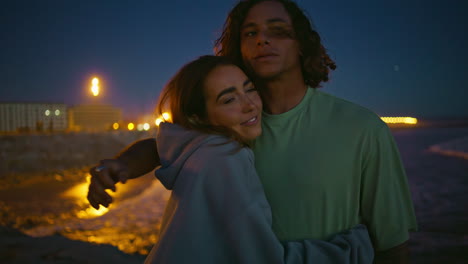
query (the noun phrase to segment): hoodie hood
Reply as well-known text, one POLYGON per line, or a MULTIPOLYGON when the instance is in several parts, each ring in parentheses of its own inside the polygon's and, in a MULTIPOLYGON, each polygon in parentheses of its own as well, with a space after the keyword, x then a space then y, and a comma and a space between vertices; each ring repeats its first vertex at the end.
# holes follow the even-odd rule
POLYGON ((161 166, 156 169, 155 175, 168 190, 172 190, 177 178, 177 177, 185 162, 199 147, 210 141, 214 143, 223 142, 219 140, 222 139, 226 140, 224 137, 216 135, 204 134, 198 131, 186 129, 178 125, 169 123, 161 123, 159 127, 159 131, 156 137, 158 154, 160 158, 161 166))

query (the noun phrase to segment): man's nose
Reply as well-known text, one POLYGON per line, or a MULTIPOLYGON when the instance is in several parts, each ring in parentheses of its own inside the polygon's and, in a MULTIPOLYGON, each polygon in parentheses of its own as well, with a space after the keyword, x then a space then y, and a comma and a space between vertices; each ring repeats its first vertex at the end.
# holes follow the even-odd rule
POLYGON ((261 31, 257 33, 257 44, 258 46, 269 45, 270 43, 270 38, 268 34, 264 31, 261 31))

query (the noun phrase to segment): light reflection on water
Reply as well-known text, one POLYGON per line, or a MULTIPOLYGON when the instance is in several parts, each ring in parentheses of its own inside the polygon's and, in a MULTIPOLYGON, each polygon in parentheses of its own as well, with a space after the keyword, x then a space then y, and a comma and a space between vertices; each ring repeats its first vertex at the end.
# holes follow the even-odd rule
POLYGON ((109 208, 101 207, 98 211, 91 207, 87 200, 89 177, 86 169, 78 171, 65 171, 59 179, 52 174, 44 175, 39 184, 16 184, 0 191, 0 225, 7 226, 17 229, 28 235, 35 237, 40 237, 58 234, 73 240, 78 240, 92 243, 109 244, 117 247, 125 253, 146 255, 157 241, 161 218, 169 193, 151 174, 129 181, 125 184, 117 184, 117 191, 109 193, 114 197, 114 201, 109 208))
POLYGON ((89 180, 89 174, 86 182, 77 185, 65 191, 61 196, 75 199, 76 204, 80 204, 81 208, 75 213, 76 217, 67 220, 69 221, 59 233, 71 239, 101 244, 109 244, 117 247, 125 253, 146 255, 154 244, 157 242, 161 217, 169 194, 159 182, 150 177, 151 182, 149 180, 139 182, 130 181, 125 184, 117 184, 117 191, 111 194, 114 198, 115 202, 108 208, 101 207, 97 210, 91 207, 86 198, 88 190, 89 180))
MULTIPOLYGON (((90 181, 91 175, 87 172, 86 178, 86 182, 77 185, 69 189, 62 194, 63 197, 69 197, 77 199, 77 204, 85 204, 88 202, 87 199, 88 188, 90 181)), ((96 209, 89 205, 88 207, 84 209, 77 212, 76 216, 83 219, 87 219, 96 217, 101 216, 107 213, 109 209, 102 206, 98 209, 96 209)))

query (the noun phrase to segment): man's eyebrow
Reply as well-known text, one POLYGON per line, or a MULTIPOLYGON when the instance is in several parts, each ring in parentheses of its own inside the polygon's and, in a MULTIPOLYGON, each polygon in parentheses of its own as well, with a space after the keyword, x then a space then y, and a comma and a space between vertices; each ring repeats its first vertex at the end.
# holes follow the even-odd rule
MULTIPOLYGON (((273 23, 280 22, 284 23, 289 24, 287 21, 281 18, 272 18, 267 20, 267 24, 271 24, 273 23)), ((253 22, 249 22, 249 23, 242 25, 241 29, 244 29, 250 27, 256 26, 257 24, 253 22)))
POLYGON ((226 94, 234 92, 237 89, 233 86, 228 88, 227 88, 221 91, 216 98, 216 101, 218 101, 220 97, 221 97, 226 94))
POLYGON ((267 24, 276 23, 276 22, 280 22, 284 23, 289 24, 287 21, 281 18, 271 18, 273 19, 269 19, 267 20, 267 24))
POLYGON ((251 83, 251 80, 250 79, 246 79, 243 83, 243 85, 244 87, 251 83))

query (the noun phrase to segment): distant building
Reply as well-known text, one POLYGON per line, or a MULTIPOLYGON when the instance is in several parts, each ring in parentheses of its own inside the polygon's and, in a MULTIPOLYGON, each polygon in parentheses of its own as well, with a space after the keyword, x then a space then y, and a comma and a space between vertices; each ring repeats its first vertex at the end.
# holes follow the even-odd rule
POLYGON ((91 131, 89 132, 110 130, 115 122, 116 123, 121 122, 122 118, 122 110, 109 105, 89 104, 91 105, 80 105, 69 107, 68 112, 68 120, 69 124, 68 129, 71 131, 91 131))
POLYGON ((63 131, 67 129, 67 109, 65 104, 55 103, 27 103, 5 102, 0 102, 0 132, 30 132, 63 131))

